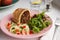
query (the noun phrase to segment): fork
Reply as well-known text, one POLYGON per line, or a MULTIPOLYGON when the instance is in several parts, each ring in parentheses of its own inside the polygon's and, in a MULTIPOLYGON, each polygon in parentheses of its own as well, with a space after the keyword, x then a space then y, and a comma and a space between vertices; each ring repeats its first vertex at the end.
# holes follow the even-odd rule
POLYGON ((56 33, 57 29, 60 25, 60 18, 58 16, 55 21, 55 28, 52 40, 54 40, 54 37, 56 33))

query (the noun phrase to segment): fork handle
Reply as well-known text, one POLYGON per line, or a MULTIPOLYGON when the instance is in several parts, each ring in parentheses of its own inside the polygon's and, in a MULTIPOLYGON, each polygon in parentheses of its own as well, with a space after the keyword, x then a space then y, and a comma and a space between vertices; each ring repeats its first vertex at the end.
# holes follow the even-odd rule
POLYGON ((54 40, 54 37, 56 33, 58 26, 59 25, 56 25, 53 36, 52 40, 54 40))

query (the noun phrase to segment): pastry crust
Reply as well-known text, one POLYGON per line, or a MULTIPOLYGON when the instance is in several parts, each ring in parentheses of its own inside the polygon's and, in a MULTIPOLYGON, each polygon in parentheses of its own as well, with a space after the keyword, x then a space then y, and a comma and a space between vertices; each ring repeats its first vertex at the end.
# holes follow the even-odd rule
POLYGON ((12 20, 16 23, 18 24, 23 23, 21 24, 26 23, 28 22, 29 19, 30 20, 30 12, 28 10, 20 8, 19 8, 14 11, 12 20), (27 14, 25 15, 23 14, 27 14), (24 17, 22 16, 24 15, 24 17), (25 19, 23 18, 25 17, 25 19), (26 19, 28 18, 28 20, 26 19), (23 19, 24 19, 24 20, 23 21, 23 19), (26 22, 23 22, 24 21, 26 22), (29 15, 29 16, 28 16, 28 15, 29 15))

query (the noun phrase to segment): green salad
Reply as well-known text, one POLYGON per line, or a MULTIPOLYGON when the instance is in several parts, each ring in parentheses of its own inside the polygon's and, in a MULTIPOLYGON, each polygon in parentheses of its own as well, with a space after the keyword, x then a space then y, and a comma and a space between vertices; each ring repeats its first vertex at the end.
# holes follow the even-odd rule
MULTIPOLYGON (((42 12, 42 13, 35 15, 31 18, 31 21, 30 19, 28 23, 30 30, 31 30, 35 33, 38 33, 39 32, 50 25, 51 23, 51 21, 47 19, 46 20, 45 13, 46 12, 42 12)), ((47 16, 47 18, 48 18, 48 17, 47 16)))

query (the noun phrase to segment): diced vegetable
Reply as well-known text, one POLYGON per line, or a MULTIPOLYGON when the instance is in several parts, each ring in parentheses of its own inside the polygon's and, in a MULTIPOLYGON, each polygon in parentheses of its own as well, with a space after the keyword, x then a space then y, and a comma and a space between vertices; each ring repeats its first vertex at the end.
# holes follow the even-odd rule
POLYGON ((17 36, 18 35, 22 34, 20 32, 16 32, 17 36))
POLYGON ((15 29, 16 32, 19 32, 19 29, 15 29))
POLYGON ((10 29, 11 27, 11 23, 8 23, 7 25, 7 29, 10 29))
POLYGON ((23 28, 22 33, 22 35, 26 35, 27 33, 23 28))
POLYGON ((30 30, 29 34, 33 34, 33 32, 34 31, 30 30))
POLYGON ((26 28, 26 26, 23 26, 23 28, 26 28))
POLYGON ((20 29, 16 29, 15 31, 17 35, 18 33, 18 35, 21 34, 19 30, 20 29))
POLYGON ((29 28, 27 24, 18 24, 18 25, 13 22, 10 24, 8 23, 7 25, 11 28, 9 29, 10 31, 11 32, 18 35, 20 34, 27 35, 29 34, 29 28), (11 25, 11 26, 10 27, 10 25, 11 25))

